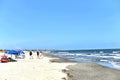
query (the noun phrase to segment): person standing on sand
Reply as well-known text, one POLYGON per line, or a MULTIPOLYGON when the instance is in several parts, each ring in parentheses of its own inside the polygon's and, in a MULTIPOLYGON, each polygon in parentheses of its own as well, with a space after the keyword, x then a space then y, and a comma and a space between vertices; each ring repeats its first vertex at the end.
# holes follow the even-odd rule
POLYGON ((40 51, 40 55, 39 53, 40 58, 43 58, 42 51, 40 51))
POLYGON ((42 51, 37 51, 37 57, 38 59, 43 58, 42 53, 42 51))
POLYGON ((33 59, 32 52, 31 50, 29 54, 30 55, 30 59, 33 59))
POLYGON ((38 50, 37 53, 37 58, 39 59, 40 54, 38 50))

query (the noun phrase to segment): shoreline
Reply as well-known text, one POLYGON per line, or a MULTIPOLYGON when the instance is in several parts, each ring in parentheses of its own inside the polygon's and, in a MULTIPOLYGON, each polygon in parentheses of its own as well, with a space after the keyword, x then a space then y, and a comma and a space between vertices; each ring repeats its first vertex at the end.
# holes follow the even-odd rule
MULTIPOLYGON (((71 62, 72 61, 72 63, 77 63, 74 65, 69 65, 65 68, 68 68, 66 69, 61 70, 65 73, 66 73, 67 77, 68 78, 64 80, 119 80, 120 78, 119 73, 120 75, 120 71, 112 68, 109 68, 105 66, 99 65, 101 64, 94 63, 80 62, 73 61, 71 60, 66 60, 65 64, 67 62, 71 62)), ((64 59, 63 61, 64 58, 57 57, 59 58, 59 60, 53 59, 55 63, 56 62, 60 62, 60 61, 64 63, 64 59)))

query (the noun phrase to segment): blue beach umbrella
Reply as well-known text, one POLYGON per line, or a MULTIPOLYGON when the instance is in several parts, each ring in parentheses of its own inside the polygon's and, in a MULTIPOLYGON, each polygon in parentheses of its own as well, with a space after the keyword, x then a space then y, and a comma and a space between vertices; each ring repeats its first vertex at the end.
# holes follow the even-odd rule
POLYGON ((26 54, 21 50, 17 50, 18 54, 26 54))
POLYGON ((17 55, 19 53, 17 51, 13 50, 9 50, 4 53, 6 54, 12 54, 17 55))
POLYGON ((23 54, 25 53, 21 50, 9 50, 4 53, 6 54, 11 54, 16 55, 23 54))
POLYGON ((21 50, 9 50, 4 53, 6 54, 10 54, 12 58, 12 55, 15 55, 15 58, 17 58, 19 54, 20 56, 21 54, 22 58, 25 58, 25 53, 21 50))

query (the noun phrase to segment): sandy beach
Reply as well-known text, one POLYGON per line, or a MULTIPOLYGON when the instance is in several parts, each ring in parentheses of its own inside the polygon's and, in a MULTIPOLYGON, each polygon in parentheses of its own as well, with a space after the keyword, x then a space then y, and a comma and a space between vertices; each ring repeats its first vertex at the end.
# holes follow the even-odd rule
POLYGON ((39 59, 37 59, 35 54, 34 52, 33 59, 29 59, 29 56, 27 51, 26 56, 26 58, 24 59, 17 59, 17 62, 1 63, 0 64, 0 80, 120 80, 120 71, 116 70, 101 66, 97 64, 91 63, 80 63, 65 59, 52 56, 45 55, 41 58, 39 59))
POLYGON ((17 59, 17 62, 16 62, 0 63, 0 80, 64 80, 61 78, 66 78, 67 76, 66 74, 62 72, 62 69, 66 69, 66 66, 74 64, 72 63, 53 63, 49 61, 54 58, 47 57, 45 56, 40 59, 37 59, 35 55, 33 55, 33 59, 29 59, 28 53, 26 53, 26 58, 24 59, 17 59))

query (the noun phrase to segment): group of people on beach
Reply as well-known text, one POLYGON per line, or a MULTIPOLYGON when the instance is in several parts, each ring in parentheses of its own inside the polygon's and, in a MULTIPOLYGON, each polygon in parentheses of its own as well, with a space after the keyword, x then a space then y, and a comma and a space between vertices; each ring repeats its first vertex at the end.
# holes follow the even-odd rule
MULTIPOLYGON (((42 57, 42 52, 41 51, 37 51, 36 53, 37 55, 37 59, 40 59, 41 55, 42 57)), ((32 51, 29 52, 30 58, 31 59, 33 59, 33 55, 32 51)))

